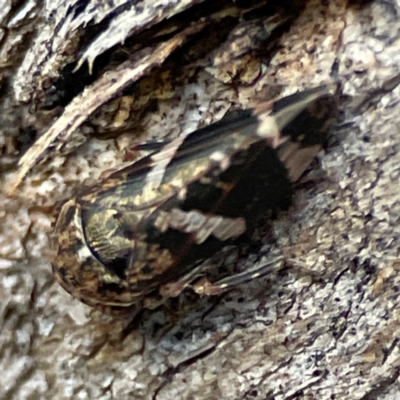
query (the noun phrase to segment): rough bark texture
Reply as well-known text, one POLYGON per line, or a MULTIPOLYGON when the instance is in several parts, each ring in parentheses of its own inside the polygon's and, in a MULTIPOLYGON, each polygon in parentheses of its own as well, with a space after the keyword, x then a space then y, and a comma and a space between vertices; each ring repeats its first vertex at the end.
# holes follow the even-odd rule
POLYGON ((400 346, 399 250, 400 192, 398 188, 400 157, 399 131, 400 123, 400 2, 393 0, 379 0, 357 3, 344 0, 322 0, 267 2, 212 2, 207 0, 85 1, 16 2, 4 0, 0 7, 1 65, 0 186, 0 399, 375 399, 386 400, 399 398, 400 346), (336 86, 341 119, 323 154, 297 187, 294 205, 255 240, 255 248, 228 249, 219 256, 220 269, 244 269, 282 254, 311 270, 309 275, 290 270, 276 273, 221 296, 202 299, 189 292, 160 309, 143 313, 139 321, 110 317, 89 309, 63 292, 51 275, 50 229, 57 202, 70 196, 86 183, 95 182, 102 171, 118 166, 133 155, 128 149, 140 141, 174 137, 221 118, 228 109, 248 107, 259 100, 318 85, 323 82, 336 86), (29 172, 11 198, 5 193, 29 172))

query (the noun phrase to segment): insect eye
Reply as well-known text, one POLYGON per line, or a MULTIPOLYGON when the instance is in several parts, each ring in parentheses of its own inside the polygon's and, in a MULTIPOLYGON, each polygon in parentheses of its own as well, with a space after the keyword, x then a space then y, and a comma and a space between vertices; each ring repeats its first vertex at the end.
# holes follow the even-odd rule
POLYGON ((83 232, 86 243, 94 256, 108 269, 122 279, 126 278, 126 270, 129 266, 129 263, 132 256, 132 239, 129 234, 129 229, 127 229, 121 214, 113 210, 96 209, 95 207, 88 210, 82 210, 81 216, 83 232))

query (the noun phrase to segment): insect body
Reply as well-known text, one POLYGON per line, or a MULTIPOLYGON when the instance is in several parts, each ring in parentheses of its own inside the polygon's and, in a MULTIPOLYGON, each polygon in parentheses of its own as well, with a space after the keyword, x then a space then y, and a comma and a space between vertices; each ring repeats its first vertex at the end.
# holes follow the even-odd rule
MULTIPOLYGON (((151 299, 168 297, 177 294, 202 274, 201 263, 227 244, 254 229, 260 216, 267 211, 289 206, 291 196, 291 183, 298 179, 318 152, 325 139, 332 112, 332 99, 326 87, 318 87, 272 102, 262 103, 252 109, 230 113, 221 121, 166 143, 163 147, 137 162, 114 173, 96 185, 84 190, 77 196, 63 205, 56 226, 57 256, 53 265, 53 270, 60 284, 71 294, 89 305, 103 307, 151 306, 151 299)), ((223 286, 211 285, 207 293, 215 293, 223 286)))

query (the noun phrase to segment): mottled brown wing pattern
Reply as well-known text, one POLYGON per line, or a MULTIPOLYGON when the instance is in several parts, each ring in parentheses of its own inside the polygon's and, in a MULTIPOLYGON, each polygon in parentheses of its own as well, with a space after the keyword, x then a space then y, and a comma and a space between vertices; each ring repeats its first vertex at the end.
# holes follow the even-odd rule
MULTIPOLYGON (((168 142, 159 150, 133 164, 114 173, 93 187, 87 188, 63 206, 56 225, 57 256, 53 265, 53 270, 58 280, 67 291, 89 305, 104 307, 126 307, 153 304, 147 299, 175 295, 203 272, 199 265, 225 245, 231 243, 245 233, 253 230, 260 216, 267 211, 288 207, 291 197, 291 183, 298 179, 321 148, 332 120, 334 103, 326 87, 318 87, 272 102, 262 103, 252 109, 231 113, 219 122, 168 142)), ((209 293, 219 292, 216 286, 209 293)))

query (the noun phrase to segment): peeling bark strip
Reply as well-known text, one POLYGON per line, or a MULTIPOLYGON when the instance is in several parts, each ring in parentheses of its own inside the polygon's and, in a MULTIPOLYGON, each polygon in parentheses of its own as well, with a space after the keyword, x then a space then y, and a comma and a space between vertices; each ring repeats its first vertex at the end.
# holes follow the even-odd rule
MULTIPOLYGON (((58 254, 52 268, 60 284, 75 297, 92 306, 107 307, 154 306, 169 296, 176 296, 187 286, 191 285, 205 271, 196 267, 220 249, 256 226, 258 218, 266 211, 288 206, 291 195, 291 183, 299 177, 321 148, 335 113, 333 99, 326 86, 321 86, 276 101, 259 104, 255 108, 229 114, 219 122, 167 143, 162 149, 125 168, 115 172, 94 187, 86 189, 62 208, 56 227, 58 254)), ((200 287, 195 283, 196 291, 207 294, 216 294, 244 281, 238 278, 215 285, 205 282, 200 287)), ((260 276, 263 271, 255 271, 250 277, 260 276)))
POLYGON ((124 63, 114 71, 110 71, 106 73, 92 85, 86 88, 82 94, 76 97, 65 109, 63 113, 56 123, 29 149, 19 161, 20 168, 14 184, 9 191, 11 195, 22 181, 28 172, 36 165, 49 149, 56 145, 56 150, 61 152, 63 147, 68 143, 68 139, 79 126, 100 106, 105 102, 113 98, 122 90, 130 84, 149 72, 149 70, 163 63, 166 58, 178 47, 182 46, 190 35, 191 35, 202 29, 203 24, 197 24, 196 26, 188 28, 183 32, 175 36, 170 40, 155 47, 145 49, 136 54, 134 58, 124 63))
MULTIPOLYGON (((232 54, 247 63, 247 56, 260 41, 265 41, 273 31, 295 15, 296 11, 282 12, 282 17, 274 11, 277 6, 266 6, 263 1, 246 6, 229 4, 228 9, 223 3, 213 6, 209 4, 196 11, 189 21, 185 17, 186 10, 203 0, 167 1, 152 0, 140 6, 130 2, 122 2, 118 7, 114 4, 104 4, 95 17, 95 10, 90 7, 83 15, 72 11, 80 5, 73 3, 62 13, 63 7, 55 2, 48 5, 49 23, 60 38, 56 45, 44 46, 39 55, 31 53, 19 71, 14 87, 17 98, 21 101, 34 101, 46 108, 54 108, 58 105, 62 106, 63 111, 30 149, 18 162, 19 168, 15 181, 9 190, 9 194, 13 193, 33 167, 42 160, 55 154, 70 152, 85 141, 87 132, 79 137, 80 130, 85 122, 97 119, 93 114, 107 108, 111 101, 120 102, 125 109, 116 120, 108 125, 109 130, 122 125, 130 112, 141 115, 140 104, 133 104, 138 94, 119 98, 124 89, 146 76, 197 34, 220 24, 227 24, 231 21, 238 20, 261 9, 263 13, 267 12, 270 16, 261 24, 250 21, 244 21, 231 31, 233 47, 215 49, 207 69, 214 76, 216 69, 229 77, 220 78, 227 82, 242 68, 240 61, 232 72, 232 54), (87 35, 91 38, 93 28, 90 23, 107 26, 87 48, 81 38, 83 26, 88 31, 87 35), (108 51, 109 63, 96 68, 96 59, 108 51), (125 47, 125 41, 134 33, 140 36, 129 46, 125 47), (28 69, 34 81, 28 83, 25 78, 28 69), (78 59, 71 59, 70 53, 82 54, 78 59)), ((48 30, 44 30, 37 40, 45 44, 48 39, 48 30)), ((159 86, 156 82, 149 93, 157 91, 159 86)), ((104 128, 104 119, 98 128, 104 128)))

